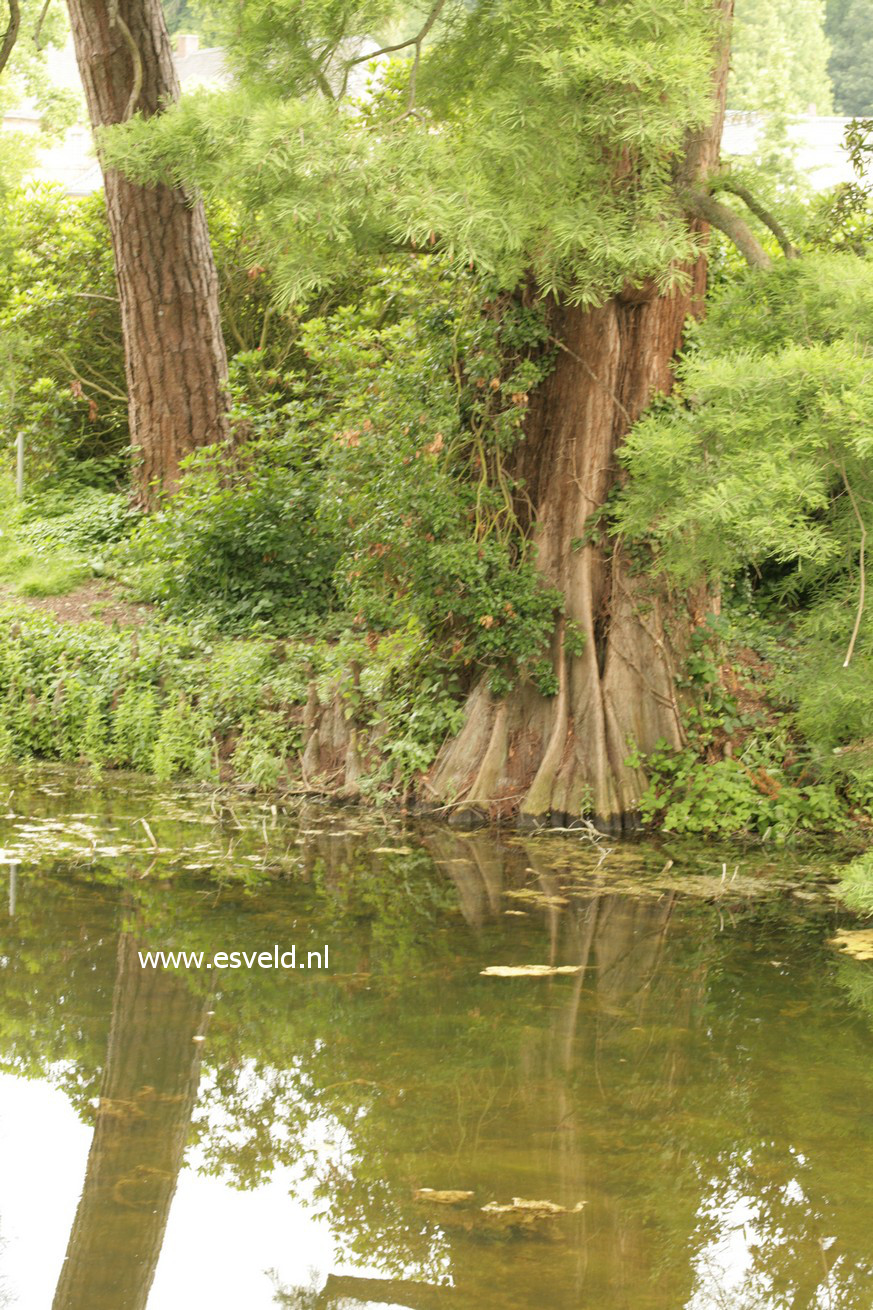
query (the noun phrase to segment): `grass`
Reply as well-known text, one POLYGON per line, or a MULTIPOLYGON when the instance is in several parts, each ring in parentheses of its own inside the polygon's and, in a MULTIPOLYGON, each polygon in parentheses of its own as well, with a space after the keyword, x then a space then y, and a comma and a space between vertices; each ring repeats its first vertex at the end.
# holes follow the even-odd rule
POLYGON ((93 576, 93 570, 90 565, 83 561, 59 555, 48 559, 42 558, 31 563, 19 575, 14 585, 15 592, 24 597, 38 598, 65 595, 93 576))
POLYGON ((15 495, 11 479, 0 477, 0 587, 15 595, 37 598, 65 595, 92 577, 102 572, 101 547, 88 539, 88 525, 95 517, 95 507, 105 514, 106 504, 118 498, 88 489, 70 493, 69 497, 56 494, 44 513, 36 503, 20 502, 15 495), (62 505, 63 513, 56 512, 62 505))
POLYGON ((94 575, 92 564, 81 557, 60 549, 40 548, 21 543, 7 517, 3 513, 0 543, 0 585, 23 597, 45 597, 66 594, 94 575))

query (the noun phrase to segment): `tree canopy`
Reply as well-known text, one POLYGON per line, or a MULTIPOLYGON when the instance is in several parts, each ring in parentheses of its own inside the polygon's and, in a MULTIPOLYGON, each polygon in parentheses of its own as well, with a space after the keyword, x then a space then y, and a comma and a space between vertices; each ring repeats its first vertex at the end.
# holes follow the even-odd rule
POLYGON ((737 0, 732 35, 732 72, 728 94, 728 106, 732 109, 785 114, 830 113, 833 101, 828 62, 830 51, 825 31, 825 0, 737 0))
POLYGON ((828 0, 827 13, 827 34, 832 47, 828 68, 834 87, 834 104, 839 113, 852 116, 867 116, 873 113, 873 8, 867 0, 828 0))
POLYGON ((668 283, 692 248, 673 174, 689 132, 701 129, 711 116, 711 63, 716 34, 713 6, 705 0, 661 5, 516 1, 505 5, 437 5, 392 65, 375 64, 371 96, 348 97, 351 72, 371 57, 363 37, 393 16, 390 7, 337 0, 330 5, 247 6, 233 34, 231 53, 243 76, 238 89, 191 97, 157 122, 130 124, 109 146, 110 158, 140 179, 171 178, 238 201, 253 215, 261 257, 274 268, 285 301, 331 281, 361 251, 438 248, 459 265, 471 263, 510 288, 531 275, 543 292, 563 292, 579 302, 598 301, 630 281, 668 283))

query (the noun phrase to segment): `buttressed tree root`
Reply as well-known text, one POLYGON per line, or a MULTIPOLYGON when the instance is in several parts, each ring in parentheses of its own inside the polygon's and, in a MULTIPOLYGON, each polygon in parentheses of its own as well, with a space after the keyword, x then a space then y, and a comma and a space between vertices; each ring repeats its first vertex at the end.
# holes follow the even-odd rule
POLYGON ((669 389, 672 363, 689 306, 688 292, 671 295, 617 299, 596 310, 553 309, 554 334, 561 344, 555 369, 534 400, 520 470, 537 510, 535 535, 540 571, 565 596, 565 614, 556 631, 552 654, 558 689, 556 696, 544 697, 528 682, 500 701, 493 698, 484 680, 471 692, 464 729, 442 752, 428 780, 428 793, 437 803, 449 806, 450 822, 468 827, 496 813, 514 813, 522 826, 565 825, 585 816, 610 833, 634 827, 646 780, 640 769, 628 763, 634 749, 650 751, 659 740, 678 748, 684 740, 675 689, 675 634, 688 630, 688 615, 672 614, 673 641, 665 623, 665 598, 635 574, 621 544, 607 543, 598 519, 618 475, 615 453, 622 436, 656 391, 669 389))

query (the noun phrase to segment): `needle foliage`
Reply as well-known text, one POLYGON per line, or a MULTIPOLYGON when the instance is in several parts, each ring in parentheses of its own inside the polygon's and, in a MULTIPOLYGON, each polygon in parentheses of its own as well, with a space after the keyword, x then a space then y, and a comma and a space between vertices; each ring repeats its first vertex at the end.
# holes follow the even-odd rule
POLYGON ((395 62, 375 61, 367 94, 358 78, 374 31, 398 17, 388 5, 332 3, 235 6, 230 49, 241 78, 235 87, 191 97, 158 119, 134 121, 106 138, 108 158, 138 180, 172 179, 240 203, 285 303, 335 279, 363 252, 438 248, 455 266, 474 265, 508 288, 530 278, 543 293, 561 293, 580 303, 598 301, 631 282, 652 278, 666 287, 693 248, 673 174, 689 133, 711 117, 711 72, 715 17, 709 0, 607 0, 516 0, 468 5, 451 0, 420 16, 419 35, 432 19, 426 40, 395 52, 395 62))
POLYGON ((846 253, 824 253, 785 263, 768 275, 748 274, 724 287, 681 364, 679 389, 635 426, 621 455, 630 477, 616 510, 616 528, 634 539, 648 538, 658 566, 686 582, 703 579, 729 599, 741 578, 751 587, 755 608, 774 624, 790 624, 779 691, 793 703, 794 723, 812 747, 817 767, 849 774, 858 800, 873 800, 873 624, 868 606, 873 518, 873 264, 846 253))

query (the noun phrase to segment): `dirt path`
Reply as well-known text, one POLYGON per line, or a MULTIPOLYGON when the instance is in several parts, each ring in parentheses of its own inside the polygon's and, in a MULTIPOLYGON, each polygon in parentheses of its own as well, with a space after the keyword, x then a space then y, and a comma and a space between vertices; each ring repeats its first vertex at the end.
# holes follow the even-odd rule
POLYGON ((140 627, 151 618, 155 611, 153 606, 127 601, 119 591, 108 583, 95 580, 84 584, 64 595, 48 597, 27 597, 18 595, 8 588, 0 588, 0 602, 11 602, 51 614, 65 622, 78 625, 95 619, 109 626, 116 625, 128 628, 140 627))

